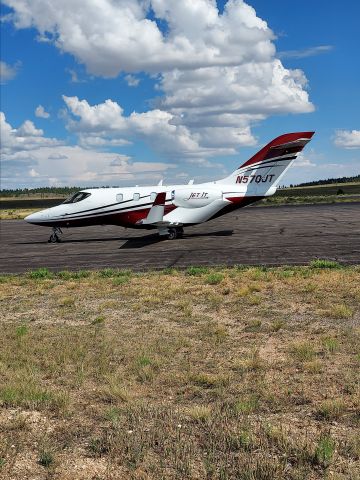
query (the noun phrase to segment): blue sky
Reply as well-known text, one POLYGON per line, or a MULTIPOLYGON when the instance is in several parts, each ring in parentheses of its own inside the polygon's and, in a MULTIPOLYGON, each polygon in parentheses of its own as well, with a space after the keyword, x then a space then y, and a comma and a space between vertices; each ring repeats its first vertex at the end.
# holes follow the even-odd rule
POLYGON ((1 34, 2 188, 31 187, 53 185, 123 185, 156 183, 163 178, 169 183, 181 183, 193 178, 199 182, 218 178, 233 170, 273 137, 289 131, 316 130, 316 135, 298 162, 288 173, 284 183, 296 183, 316 179, 358 174, 360 170, 360 61, 358 56, 360 4, 357 0, 349 0, 340 6, 334 2, 289 2, 285 0, 212 1, 204 0, 178 2, 174 0, 121 0, 114 5, 111 1, 27 0, 5 0, 1 8, 1 34))

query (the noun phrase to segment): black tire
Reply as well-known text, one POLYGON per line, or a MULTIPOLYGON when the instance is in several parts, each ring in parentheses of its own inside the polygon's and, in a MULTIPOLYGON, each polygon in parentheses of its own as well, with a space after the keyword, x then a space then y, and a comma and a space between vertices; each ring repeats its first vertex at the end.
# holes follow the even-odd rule
POLYGON ((168 232, 167 238, 170 240, 174 240, 178 237, 178 233, 176 229, 174 228, 170 228, 168 232))
POLYGON ((56 243, 60 240, 59 239, 57 235, 53 233, 52 235, 51 233, 50 239, 49 237, 48 243, 56 243))
POLYGON ((177 233, 177 237, 180 238, 183 236, 184 232, 184 231, 183 227, 178 227, 177 229, 176 227, 177 233))

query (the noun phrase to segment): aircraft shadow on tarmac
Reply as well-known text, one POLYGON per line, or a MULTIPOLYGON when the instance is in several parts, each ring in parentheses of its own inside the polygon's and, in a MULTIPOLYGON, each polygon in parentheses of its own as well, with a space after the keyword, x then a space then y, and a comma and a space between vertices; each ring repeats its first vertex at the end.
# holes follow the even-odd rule
MULTIPOLYGON (((129 249, 142 248, 154 244, 161 242, 166 241, 166 239, 162 238, 157 234, 151 234, 140 237, 128 238, 124 244, 119 247, 119 249, 129 249)), ((233 234, 233 230, 225 230, 223 231, 212 232, 204 233, 198 233, 186 234, 182 237, 177 239, 176 242, 181 241, 179 242, 185 241, 189 239, 199 237, 222 236, 230 236, 233 234)))
MULTIPOLYGON (((153 233, 139 237, 121 237, 99 238, 93 238, 63 239, 55 245, 78 243, 108 242, 122 241, 126 242, 118 248, 123 249, 142 248, 152 244, 156 244, 167 240, 153 233)), ((191 238, 217 236, 230 236, 233 234, 233 230, 225 230, 221 231, 204 233, 196 233, 186 234, 181 238, 180 238, 175 241, 185 241, 191 238)), ((45 239, 41 241, 19 242, 15 243, 19 245, 32 245, 48 243, 45 239)))

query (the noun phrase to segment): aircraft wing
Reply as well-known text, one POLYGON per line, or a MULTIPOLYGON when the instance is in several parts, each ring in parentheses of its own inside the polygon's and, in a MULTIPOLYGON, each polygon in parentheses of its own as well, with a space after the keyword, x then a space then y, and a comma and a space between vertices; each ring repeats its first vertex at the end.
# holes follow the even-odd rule
MULTIPOLYGON (((143 225, 153 225, 160 228, 169 226, 176 225, 172 222, 166 221, 163 220, 165 207, 166 192, 161 192, 157 194, 153 204, 146 218, 136 223, 143 225)), ((176 223, 177 226, 181 224, 176 223)))

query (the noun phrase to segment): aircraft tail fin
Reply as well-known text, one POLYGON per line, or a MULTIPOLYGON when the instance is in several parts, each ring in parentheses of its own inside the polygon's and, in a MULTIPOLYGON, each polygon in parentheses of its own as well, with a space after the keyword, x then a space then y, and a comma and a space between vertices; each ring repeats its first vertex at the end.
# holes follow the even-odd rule
POLYGON ((217 182, 225 184, 243 184, 247 186, 246 191, 246 195, 270 195, 274 193, 282 177, 304 147, 312 138, 314 132, 297 132, 282 135, 274 139, 248 160, 236 170, 228 177, 217 182))

